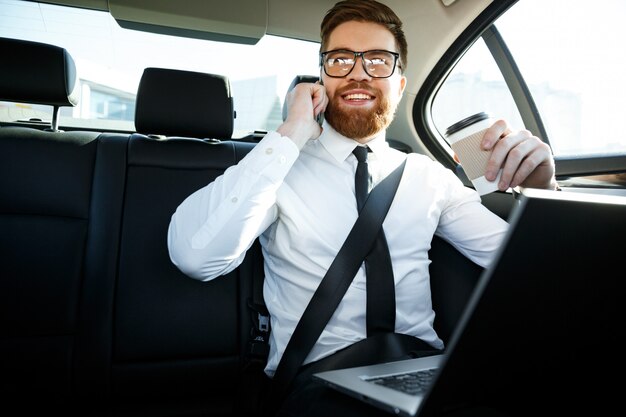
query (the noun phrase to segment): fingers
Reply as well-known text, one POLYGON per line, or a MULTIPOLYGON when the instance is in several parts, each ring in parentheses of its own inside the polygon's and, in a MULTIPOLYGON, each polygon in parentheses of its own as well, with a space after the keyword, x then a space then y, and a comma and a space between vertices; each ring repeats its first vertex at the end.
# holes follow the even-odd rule
POLYGON ((300 83, 287 93, 287 116, 284 122, 277 128, 277 132, 284 136, 289 137, 301 150, 308 140, 318 138, 321 133, 321 128, 316 119, 317 115, 325 110, 328 100, 324 87, 316 83, 300 83))
POLYGON ((485 133, 482 140, 481 144, 482 150, 488 150, 492 149, 499 139, 512 132, 508 125, 506 121, 502 120, 497 120, 485 133))
POLYGON ((538 143, 532 149, 523 160, 519 166, 508 186, 504 179, 498 187, 515 187, 519 185, 538 188, 555 188, 551 186, 554 176, 554 164, 549 146, 537 139, 538 143))
POLYGON ((544 184, 550 184, 554 174, 554 164, 550 147, 525 129, 511 134, 508 126, 496 123, 486 132, 485 137, 489 132, 489 136, 483 139, 483 144, 491 145, 493 149, 485 174, 485 178, 490 181, 494 181, 500 168, 502 172, 498 188, 503 191, 511 187, 522 185, 528 182, 534 185, 539 185, 543 188, 544 184), (501 131, 502 137, 493 142, 493 136, 501 131))
POLYGON ((316 117, 320 114, 324 112, 327 106, 328 102, 328 97, 326 93, 325 87, 318 84, 314 84, 320 88, 314 89, 313 96, 313 116, 316 117))
POLYGON ((328 99, 326 94, 325 87, 317 83, 299 83, 288 93, 287 97, 288 115, 300 117, 310 117, 314 119, 318 114, 324 111, 328 103, 328 99))
POLYGON ((549 160, 551 156, 548 146, 535 137, 531 136, 522 141, 509 152, 504 165, 500 182, 498 186, 500 190, 505 190, 510 187, 515 187, 523 183, 541 165, 549 160))
MULTIPOLYGON (((505 168, 505 162, 509 163, 507 172, 511 171, 513 163, 517 162, 518 164, 529 149, 528 144, 522 145, 522 143, 532 137, 529 131, 521 131, 514 134, 511 133, 496 140, 492 146, 486 149, 492 149, 492 153, 488 162, 485 174, 487 180, 492 181, 495 179, 498 172, 501 168, 505 168), (516 148, 521 145, 521 148, 516 148)), ((491 128, 484 134, 486 135, 491 132, 491 128)), ((483 138, 483 144, 487 141, 483 138)), ((493 139, 489 138, 489 143, 493 139)), ((509 180, 513 177, 510 175, 509 180)))

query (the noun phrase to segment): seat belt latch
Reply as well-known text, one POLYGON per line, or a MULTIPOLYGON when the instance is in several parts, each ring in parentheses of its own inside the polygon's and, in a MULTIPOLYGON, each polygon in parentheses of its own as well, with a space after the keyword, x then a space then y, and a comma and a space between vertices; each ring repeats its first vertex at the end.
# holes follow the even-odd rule
POLYGON ((269 330, 269 316, 267 315, 263 315, 262 313, 258 313, 258 330, 261 332, 268 332, 269 330))

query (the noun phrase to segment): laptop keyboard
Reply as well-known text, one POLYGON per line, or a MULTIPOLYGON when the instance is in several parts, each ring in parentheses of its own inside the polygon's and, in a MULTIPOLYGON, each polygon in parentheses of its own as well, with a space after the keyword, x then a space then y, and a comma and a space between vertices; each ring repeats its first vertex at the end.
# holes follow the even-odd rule
POLYGON ((380 385, 403 392, 410 395, 417 395, 424 392, 429 386, 437 370, 436 367, 432 369, 422 370, 418 371, 381 377, 378 377, 367 379, 368 382, 374 383, 380 385))

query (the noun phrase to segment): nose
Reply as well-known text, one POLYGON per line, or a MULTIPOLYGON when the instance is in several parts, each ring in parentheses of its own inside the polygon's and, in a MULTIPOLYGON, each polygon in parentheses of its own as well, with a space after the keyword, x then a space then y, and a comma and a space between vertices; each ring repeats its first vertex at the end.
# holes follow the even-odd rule
POLYGON ((347 77, 348 78, 356 81, 371 80, 372 77, 365 71, 363 56, 357 56, 354 67, 350 73, 347 77))

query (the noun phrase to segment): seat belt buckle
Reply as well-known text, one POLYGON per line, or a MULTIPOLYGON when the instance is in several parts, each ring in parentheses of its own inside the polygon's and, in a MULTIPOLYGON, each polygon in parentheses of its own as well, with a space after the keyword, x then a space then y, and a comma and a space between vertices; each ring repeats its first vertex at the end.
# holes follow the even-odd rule
POLYGON ((259 312, 258 315, 258 330, 261 332, 269 332, 269 323, 270 323, 268 314, 267 316, 259 312))
POLYGON ((248 305, 252 312, 252 319, 251 338, 248 343, 248 354, 249 358, 265 363, 269 354, 269 348, 270 318, 269 312, 264 304, 255 303, 253 300, 248 300, 248 305))

